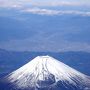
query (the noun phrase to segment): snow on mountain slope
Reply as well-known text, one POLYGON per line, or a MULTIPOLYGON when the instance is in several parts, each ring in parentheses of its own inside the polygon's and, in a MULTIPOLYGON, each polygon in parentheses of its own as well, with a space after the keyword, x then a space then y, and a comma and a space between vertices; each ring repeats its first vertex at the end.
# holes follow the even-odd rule
MULTIPOLYGON (((85 87, 83 88, 86 88, 82 90, 90 90, 90 77, 83 74, 70 67, 59 61, 49 56, 38 56, 32 60, 28 63, 23 66, 17 70, 9 74, 9 75, 5 77, 9 82, 15 84, 17 88, 34 88, 32 87, 39 88, 50 87, 55 86, 60 80, 63 84, 65 83, 66 85, 71 84, 69 85, 73 85, 77 87, 79 85, 81 85, 81 88, 85 87)), ((35 90, 37 90, 36 88, 35 90)))

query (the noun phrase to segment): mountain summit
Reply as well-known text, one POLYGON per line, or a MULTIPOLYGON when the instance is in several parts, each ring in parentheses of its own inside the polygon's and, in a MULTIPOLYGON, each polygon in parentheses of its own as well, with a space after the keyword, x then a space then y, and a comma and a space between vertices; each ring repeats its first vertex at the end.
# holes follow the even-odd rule
MULTIPOLYGON (((63 63, 57 60, 52 57, 48 56, 38 56, 32 60, 31 61, 20 68, 6 76, 3 80, 3 84, 0 84, 4 86, 4 81, 6 86, 7 84, 7 87, 11 90, 11 89, 9 88, 13 88, 12 90, 90 90, 90 77, 83 74, 74 69, 73 69, 67 65, 66 65, 63 63)), ((5 90, 4 88, 3 90, 5 90)), ((8 90, 7 88, 6 90, 8 90)))

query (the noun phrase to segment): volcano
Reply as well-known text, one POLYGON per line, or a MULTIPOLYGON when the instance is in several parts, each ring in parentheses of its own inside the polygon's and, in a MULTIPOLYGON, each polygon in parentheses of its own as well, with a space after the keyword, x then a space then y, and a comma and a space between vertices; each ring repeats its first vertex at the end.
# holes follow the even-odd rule
POLYGON ((6 76, 0 80, 0 90, 90 90, 90 77, 76 70, 61 62, 52 57, 48 56, 38 56, 20 68, 6 76))

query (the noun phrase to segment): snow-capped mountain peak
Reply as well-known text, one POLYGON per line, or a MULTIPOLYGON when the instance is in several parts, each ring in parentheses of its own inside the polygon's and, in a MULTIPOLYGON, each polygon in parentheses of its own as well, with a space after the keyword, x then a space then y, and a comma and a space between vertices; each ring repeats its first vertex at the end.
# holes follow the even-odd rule
POLYGON ((35 87, 36 89, 36 87, 40 88, 47 87, 51 86, 49 87, 56 85, 58 81, 59 82, 60 81, 66 84, 71 84, 77 86, 77 84, 82 84, 83 87, 83 84, 86 88, 89 84, 90 87, 90 77, 83 74, 79 72, 74 69, 73 69, 67 65, 49 56, 38 56, 32 60, 28 63, 23 66, 17 70, 11 73, 6 77, 10 83, 14 83, 18 88, 26 88, 31 87, 29 88, 35 87))

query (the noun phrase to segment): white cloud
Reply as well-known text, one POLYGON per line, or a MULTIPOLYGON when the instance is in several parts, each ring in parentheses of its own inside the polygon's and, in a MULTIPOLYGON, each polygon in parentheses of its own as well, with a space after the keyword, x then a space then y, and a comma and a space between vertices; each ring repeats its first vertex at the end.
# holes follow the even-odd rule
POLYGON ((69 10, 63 11, 65 10, 61 11, 63 10, 53 10, 47 9, 33 8, 30 8, 22 10, 24 12, 33 13, 34 14, 47 15, 57 15, 70 14, 79 15, 86 16, 90 16, 90 12, 86 12, 73 10, 69 10))
POLYGON ((4 1, 0 1, 0 7, 9 8, 21 8, 22 6, 19 2, 17 3, 11 2, 10 0, 10 2, 7 0, 2 0, 4 1))
POLYGON ((48 0, 42 1, 44 0, 40 1, 42 0, 0 0, 0 7, 3 7, 1 6, 6 7, 10 7, 11 6, 12 7, 14 5, 18 6, 19 5, 24 7, 25 6, 90 6, 90 1, 86 0, 48 0))
POLYGON ((51 2, 32 2, 32 5, 37 6, 81 6, 85 5, 85 6, 89 4, 87 3, 76 2, 64 1, 53 1, 51 2))
POLYGON ((31 13, 35 14, 46 15, 58 15, 59 13, 59 11, 53 10, 44 9, 36 8, 31 8, 23 10, 22 11, 31 13))

